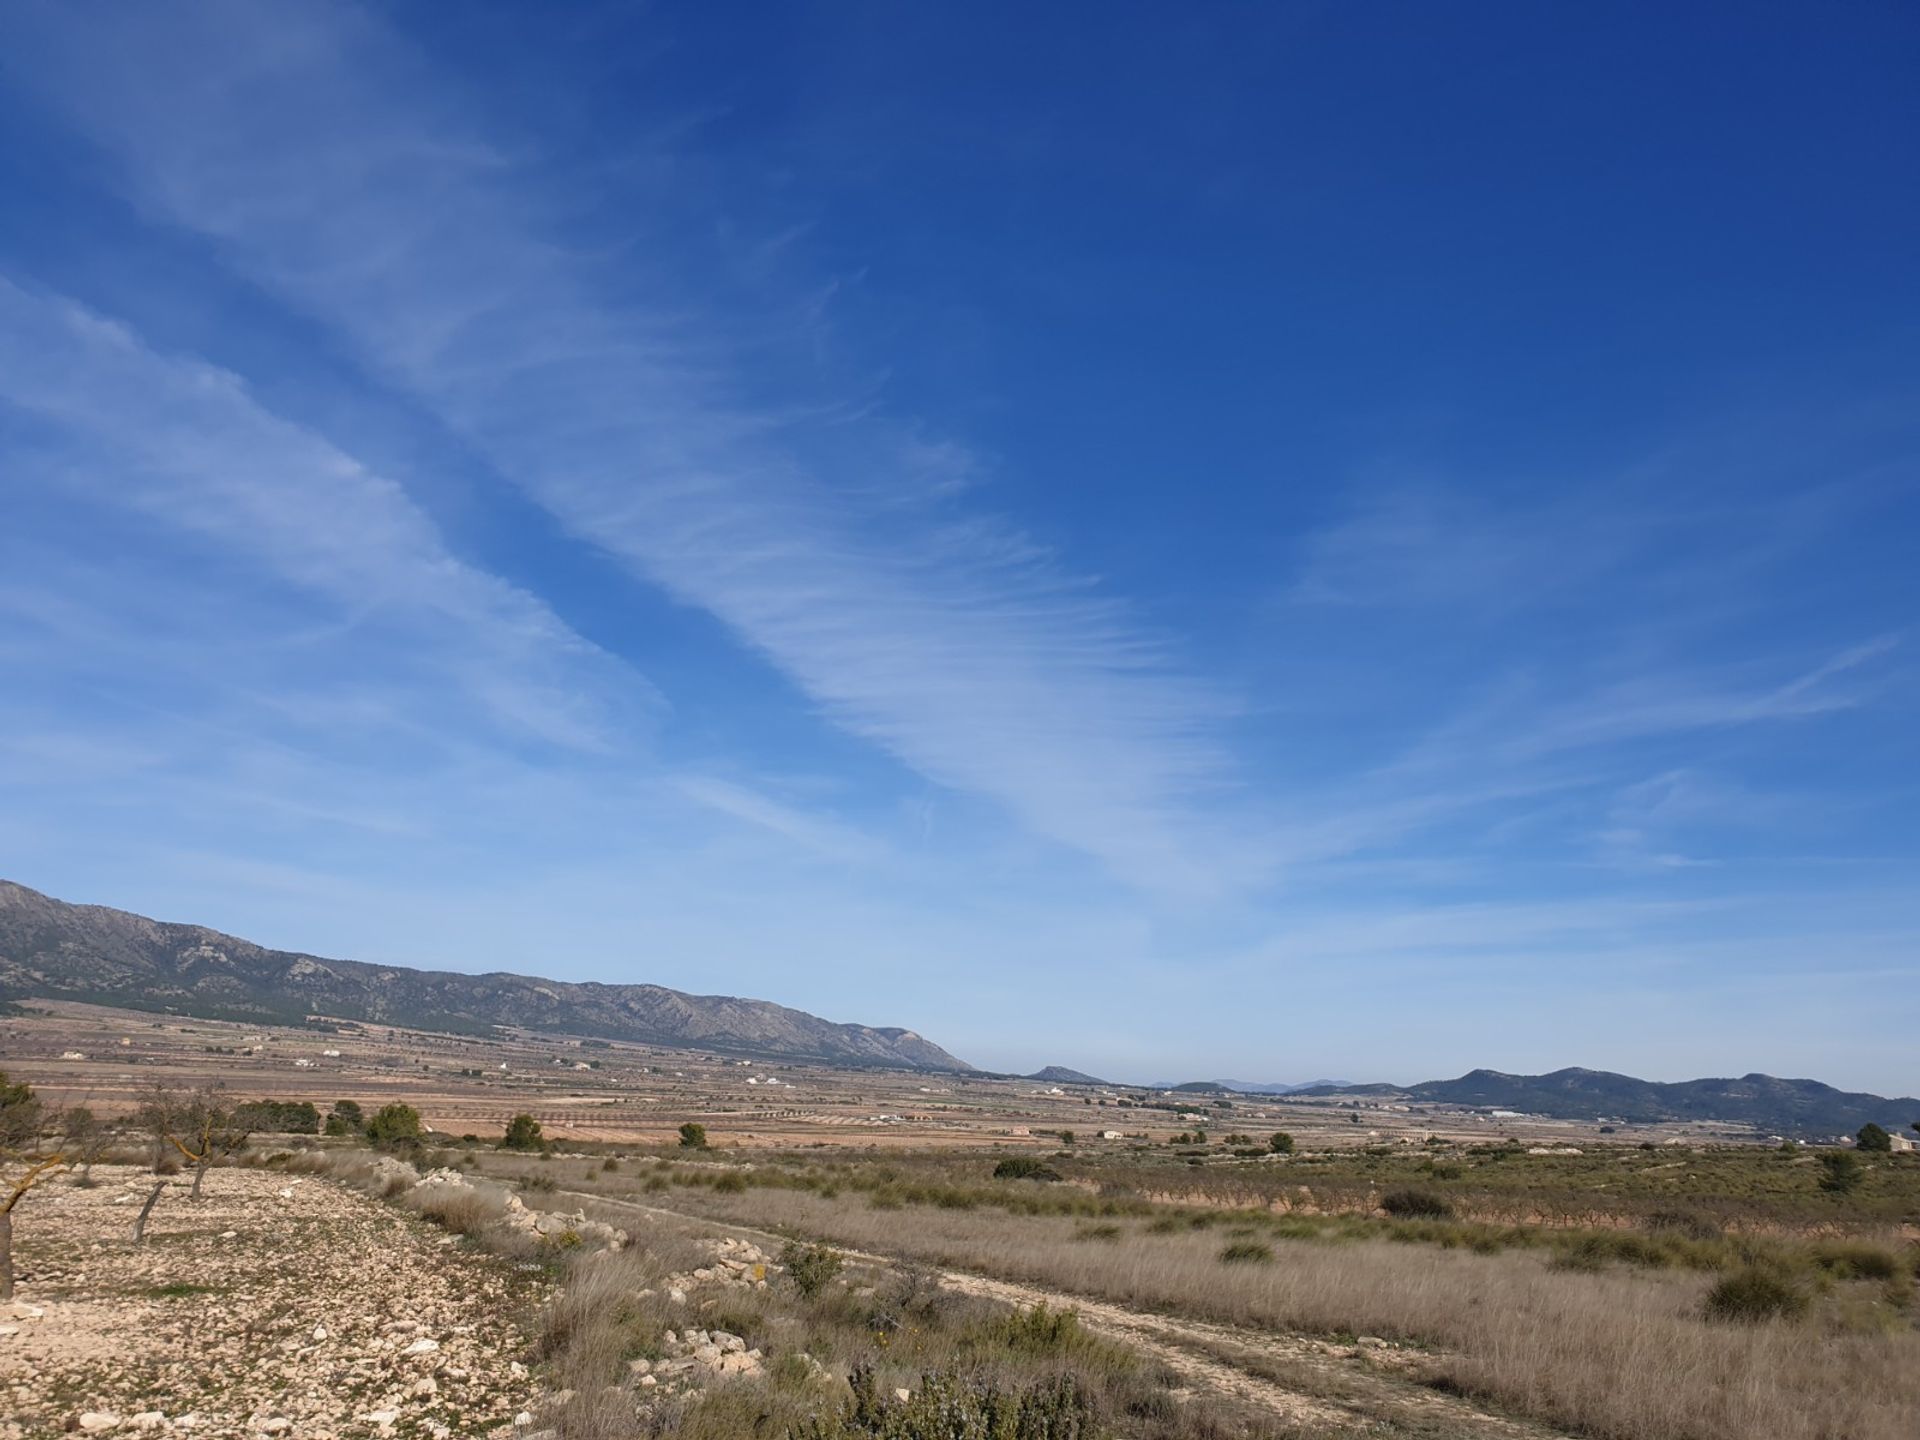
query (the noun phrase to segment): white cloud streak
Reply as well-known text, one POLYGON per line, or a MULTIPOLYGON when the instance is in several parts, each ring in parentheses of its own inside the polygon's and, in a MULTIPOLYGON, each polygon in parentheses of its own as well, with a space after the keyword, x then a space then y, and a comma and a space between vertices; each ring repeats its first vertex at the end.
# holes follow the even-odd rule
MULTIPOLYGON (((412 637, 409 662, 462 694, 507 733, 572 749, 605 750, 612 721, 601 699, 623 686, 643 705, 652 699, 650 688, 575 634, 539 600, 452 555, 433 523, 396 483, 371 473, 325 440, 260 408, 237 376, 189 358, 158 355, 123 327, 60 297, 31 292, 0 277, 0 403, 43 424, 52 438, 34 451, 17 449, 10 462, 15 486, 42 485, 108 510, 123 506, 163 529, 194 535, 270 579, 326 601, 334 627, 396 628, 412 637)), ((44 622, 72 625, 80 620, 71 602, 50 608, 34 602, 44 622)))
POLYGON ((922 459, 870 425, 846 471, 809 473, 777 432, 781 417, 731 399, 725 349, 661 318, 685 308, 664 294, 649 309, 609 303, 586 268, 539 225, 540 189, 448 102, 434 79, 367 16, 349 10, 232 8, 120 12, 111 26, 47 25, 24 52, 43 86, 122 162, 140 204, 215 241, 235 266, 343 334, 377 373, 419 399, 585 541, 614 554, 680 601, 710 611, 845 727, 937 783, 993 801, 1040 835, 1098 857, 1138 884, 1196 892, 1216 886, 1241 849, 1192 802, 1198 790, 1219 796, 1229 773, 1215 728, 1229 708, 1218 694, 1183 675, 1122 609, 1005 525, 927 499, 922 459))

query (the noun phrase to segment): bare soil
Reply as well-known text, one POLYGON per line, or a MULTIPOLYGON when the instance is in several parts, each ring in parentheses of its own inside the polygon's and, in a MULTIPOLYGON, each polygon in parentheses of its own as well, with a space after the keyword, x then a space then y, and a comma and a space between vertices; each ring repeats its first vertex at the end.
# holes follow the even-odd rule
POLYGON ((32 1193, 16 1212, 20 1286, 14 1307, 0 1307, 0 1433, 7 1440, 80 1432, 336 1440, 381 1436, 445 1437, 511 1433, 514 1416, 533 1401, 525 1327, 546 1294, 543 1279, 340 1185, 261 1170, 219 1168, 208 1177, 200 1202, 187 1200, 187 1176, 170 1180, 138 1249, 127 1240, 131 1221, 155 1179, 140 1169, 98 1166, 93 1189, 57 1182, 32 1193))

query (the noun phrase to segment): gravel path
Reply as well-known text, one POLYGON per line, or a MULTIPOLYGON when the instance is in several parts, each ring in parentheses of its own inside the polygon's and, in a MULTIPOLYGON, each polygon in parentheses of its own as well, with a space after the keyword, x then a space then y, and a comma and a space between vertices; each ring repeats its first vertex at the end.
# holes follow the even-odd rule
POLYGON ((0 1306, 0 1440, 80 1432, 328 1440, 385 1436, 458 1437, 512 1433, 514 1418, 533 1401, 524 1326, 545 1297, 545 1281, 367 1197, 321 1180, 258 1170, 215 1169, 199 1202, 187 1200, 187 1176, 169 1182, 138 1249, 127 1241, 131 1222, 155 1179, 139 1169, 96 1166, 92 1190, 57 1181, 30 1194, 15 1213, 19 1288, 14 1306, 0 1306))

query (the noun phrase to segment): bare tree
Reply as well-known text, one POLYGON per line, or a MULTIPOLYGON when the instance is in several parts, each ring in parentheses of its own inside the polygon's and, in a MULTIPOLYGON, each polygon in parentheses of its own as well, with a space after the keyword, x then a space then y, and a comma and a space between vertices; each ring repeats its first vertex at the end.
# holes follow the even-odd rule
POLYGON ((198 1200, 206 1173, 215 1160, 233 1155, 243 1147, 251 1133, 244 1107, 238 1109, 226 1103, 221 1087, 213 1083, 188 1091, 169 1091, 158 1086, 138 1113, 138 1121, 162 1145, 173 1147, 195 1171, 189 1199, 198 1200))
POLYGON ((37 1098, 26 1083, 14 1083, 0 1070, 0 1302, 14 1298, 13 1250, 13 1212, 27 1194, 69 1164, 61 1148, 46 1149, 49 1138, 60 1135, 60 1115, 37 1098))
POLYGON ((71 1163, 80 1170, 73 1183, 84 1187, 92 1185, 91 1170, 104 1151, 111 1138, 111 1133, 88 1106, 75 1104, 66 1110, 61 1124, 62 1148, 71 1163))

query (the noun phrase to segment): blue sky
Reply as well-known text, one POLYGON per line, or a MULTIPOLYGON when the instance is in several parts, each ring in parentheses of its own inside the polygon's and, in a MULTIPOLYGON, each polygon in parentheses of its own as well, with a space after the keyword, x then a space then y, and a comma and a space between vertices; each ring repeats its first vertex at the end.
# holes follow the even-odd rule
POLYGON ((1392 1078, 1580 1064, 1670 1078, 1761 1069, 1910 1094, 1920 1002, 1920 564, 1920 195, 1911 183, 1920 23, 1907 6, 1266 7, 23 5, 0 19, 0 874, 46 890, 330 955, 751 993, 843 1019, 912 1025, 979 1065, 1069 1064, 1122 1077, 1392 1078))

